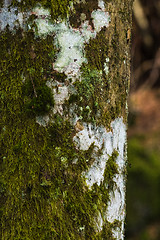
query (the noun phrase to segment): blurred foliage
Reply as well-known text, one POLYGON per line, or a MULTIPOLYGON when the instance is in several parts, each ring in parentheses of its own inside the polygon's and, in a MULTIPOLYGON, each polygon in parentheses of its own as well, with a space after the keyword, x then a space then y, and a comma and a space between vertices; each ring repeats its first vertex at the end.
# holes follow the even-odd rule
POLYGON ((130 106, 129 125, 128 156, 129 163, 128 168, 127 199, 126 235, 125 240, 160 240, 160 180, 160 149, 159 145, 160 137, 160 128, 159 124, 160 120, 159 107, 159 99, 156 100, 156 93, 159 93, 158 89, 160 86, 160 66, 159 62, 160 56, 160 0, 134 0, 133 13, 132 48, 131 54, 132 56, 131 82, 130 99, 135 95, 134 101, 132 106, 130 106), (142 91, 147 89, 148 90, 146 97, 142 96, 142 91))
POLYGON ((126 228, 127 232, 126 235, 128 236, 133 235, 137 232, 141 232, 140 233, 137 238, 133 238, 140 240, 156 240, 160 239, 160 234, 158 238, 151 238, 147 232, 146 226, 152 222, 158 221, 160 214, 160 190, 159 192, 160 186, 160 153, 158 150, 154 150, 149 148, 146 148, 145 143, 146 139, 145 136, 135 136, 128 140, 128 155, 129 165, 128 172, 127 195, 127 217, 126 222, 127 220, 126 228))

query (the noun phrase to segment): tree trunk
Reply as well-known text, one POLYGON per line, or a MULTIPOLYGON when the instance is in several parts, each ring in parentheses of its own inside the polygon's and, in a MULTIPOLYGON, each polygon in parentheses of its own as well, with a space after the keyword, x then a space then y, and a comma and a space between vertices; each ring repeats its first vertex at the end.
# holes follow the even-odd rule
POLYGON ((1 24, 0 49, 1 58, 0 107, 0 142, 1 176, 0 180, 1 208, 1 239, 6 240, 48 239, 61 240, 96 239, 119 240, 124 239, 125 197, 126 160, 127 95, 128 95, 130 60, 130 34, 132 1, 116 0, 117 1, 97 0, 88 1, 82 0, 53 0, 29 1, 11 0, 1 4, 0 20, 1 24))

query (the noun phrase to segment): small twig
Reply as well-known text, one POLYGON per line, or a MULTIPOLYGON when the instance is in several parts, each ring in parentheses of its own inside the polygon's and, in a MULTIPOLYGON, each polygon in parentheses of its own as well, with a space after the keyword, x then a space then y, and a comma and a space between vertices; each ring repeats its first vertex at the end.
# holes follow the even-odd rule
POLYGON ((31 80, 34 91, 35 96, 37 99, 37 94, 34 83, 32 78, 31 76, 31 80))

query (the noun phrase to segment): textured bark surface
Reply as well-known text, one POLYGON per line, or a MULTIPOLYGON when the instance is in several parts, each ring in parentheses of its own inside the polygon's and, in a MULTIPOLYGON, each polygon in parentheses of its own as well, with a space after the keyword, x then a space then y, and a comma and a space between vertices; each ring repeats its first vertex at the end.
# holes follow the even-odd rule
POLYGON ((0 182, 1 206, 0 210, 2 239, 26 239, 53 239, 58 240, 90 239, 124 240, 125 199, 126 151, 127 99, 129 82, 130 56, 130 34, 132 1, 104 1, 100 0, 88 1, 83 0, 79 1, 60 0, 50 1, 44 0, 37 2, 30 0, 26 1, 16 1, 1 3, 0 20, 1 24, 0 49, 1 64, 0 101, 0 159, 1 175, 0 182))

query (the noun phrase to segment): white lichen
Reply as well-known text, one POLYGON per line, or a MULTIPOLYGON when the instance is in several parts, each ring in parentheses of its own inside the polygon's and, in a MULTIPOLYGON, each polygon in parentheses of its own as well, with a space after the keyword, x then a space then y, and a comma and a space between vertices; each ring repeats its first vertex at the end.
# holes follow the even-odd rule
POLYGON ((95 158, 95 160, 93 164, 90 168, 85 174, 86 179, 86 183, 90 189, 95 182, 98 186, 104 179, 104 172, 106 163, 108 159, 112 154, 114 150, 118 151, 119 155, 117 159, 118 159, 118 164, 119 170, 124 168, 124 159, 123 155, 124 149, 124 145, 126 141, 126 128, 123 122, 123 118, 116 118, 111 124, 111 125, 113 132, 107 132, 105 127, 96 127, 89 123, 89 124, 83 123, 84 129, 76 134, 73 139, 77 148, 81 150, 88 150, 90 146, 94 143, 94 146, 98 149, 102 149, 102 153, 100 157, 95 158))
MULTIPOLYGON (((10 30, 13 30, 14 28, 18 23, 19 21, 19 23, 22 28, 23 20, 23 15, 20 11, 19 13, 18 10, 16 7, 12 8, 9 9, 7 6, 4 6, 4 7, 0 9, 0 30, 3 31, 6 27, 8 25, 10 30)), ((26 18, 28 17, 26 16, 25 16, 26 18)))
POLYGON ((125 156, 124 156, 126 140, 126 126, 123 122, 123 117, 114 120, 111 124, 112 132, 107 132, 105 127, 97 127, 91 124, 83 123, 84 129, 80 131, 74 136, 73 140, 77 149, 84 150, 88 150, 90 146, 94 143, 95 148, 93 154, 94 162, 87 172, 84 172, 83 175, 86 179, 86 183, 90 189, 96 183, 99 187, 104 178, 104 173, 107 161, 112 154, 115 150, 119 153, 116 161, 118 168, 118 174, 115 174, 113 180, 115 183, 113 191, 109 192, 110 198, 106 214, 106 220, 112 223, 116 220, 122 222, 122 227, 121 225, 120 231, 113 231, 114 236, 118 239, 123 239, 124 224, 123 226, 125 215, 125 181, 123 172, 125 168, 125 156), (101 149, 102 154, 99 157, 95 154, 101 149))
POLYGON ((46 20, 42 19, 38 19, 34 22, 37 24, 38 31, 38 35, 42 37, 46 36, 51 33, 53 32, 53 26, 50 21, 49 19, 44 19, 46 20))
MULTIPOLYGON (((37 7, 33 9, 33 13, 38 17, 35 21, 37 28, 37 34, 41 37, 45 37, 49 34, 53 34, 53 43, 59 50, 56 60, 53 64, 53 69, 61 73, 65 73, 68 79, 72 79, 71 86, 76 79, 81 79, 81 74, 80 70, 82 63, 87 62, 84 49, 86 43, 89 43, 90 38, 95 38, 97 33, 104 27, 109 27, 109 14, 105 10, 103 1, 100 1, 99 4, 100 9, 94 10, 92 13, 94 27, 94 31, 88 21, 89 20, 82 21, 80 28, 72 28, 68 20, 59 20, 54 22, 50 20, 50 14, 49 10, 45 9, 42 7, 37 7)), ((58 95, 54 89, 54 97, 56 103, 54 109, 54 113, 59 112, 62 116, 63 112, 63 107, 62 105, 67 98, 68 100, 68 94, 64 94, 64 90, 62 94, 58 93, 58 95), (62 98, 61 103, 56 102, 62 98)), ((59 89, 61 93, 62 89, 59 89)))
POLYGON ((106 62, 104 64, 104 70, 106 74, 107 76, 109 72, 109 65, 108 67, 109 59, 110 58, 106 58, 106 62))
POLYGON ((85 20, 78 29, 74 29, 70 26, 69 21, 62 20, 54 21, 56 22, 51 21, 51 17, 50 10, 39 6, 35 7, 32 12, 25 13, 18 12, 17 8, 12 8, 5 7, 1 9, 0 19, 1 25, 1 30, 4 30, 7 25, 7 23, 12 31, 15 26, 15 22, 18 20, 21 26, 32 13, 36 16, 35 23, 37 27, 34 32, 41 37, 45 37, 49 34, 55 34, 53 43, 60 49, 57 59, 53 65, 55 70, 60 72, 64 72, 67 76, 74 79, 80 76, 80 68, 83 62, 87 62, 87 59, 85 57, 84 47, 86 43, 88 43, 91 38, 95 38, 97 33, 104 27, 109 27, 109 14, 105 10, 104 2, 101 0, 98 3, 100 9, 94 10, 91 15, 93 19, 94 29, 89 25, 89 21, 85 20), (26 19, 22 18, 24 14, 26 19))
POLYGON ((54 32, 55 28, 52 21, 51 22, 51 17, 50 10, 42 7, 40 6, 38 6, 33 9, 32 14, 34 14, 36 16, 36 20, 34 21, 37 27, 38 31, 39 32, 35 34, 39 34, 37 35, 41 37, 45 37, 49 34, 52 34, 54 32))
POLYGON ((116 183, 114 187, 113 192, 110 192, 110 200, 108 204, 107 214, 107 220, 112 223, 116 220, 120 221, 121 222, 121 226, 119 231, 115 230, 113 230, 113 234, 116 239, 120 239, 121 240, 125 237, 123 236, 124 232, 124 228, 125 210, 125 179, 124 175, 125 165, 125 156, 126 136, 126 126, 120 121, 115 120, 111 125, 113 129, 114 136, 113 140, 113 144, 114 148, 118 151, 119 154, 116 160, 116 161, 118 168, 118 174, 115 175, 113 181, 116 183))
POLYGON ((92 19, 93 17, 93 21, 94 27, 96 32, 99 32, 104 26, 108 27, 109 26, 109 22, 110 20, 109 15, 108 13, 103 11, 99 9, 94 11, 93 11, 91 15, 92 19))
POLYGON ((46 127, 48 125, 49 121, 50 120, 48 115, 44 115, 46 116, 36 116, 36 122, 40 125, 44 127, 46 127))
POLYGON ((89 21, 85 20, 80 27, 75 29, 70 26, 69 21, 64 20, 60 20, 55 22, 51 22, 49 18, 50 14, 49 10, 38 7, 34 9, 34 13, 38 17, 35 21, 38 31, 38 36, 44 37, 51 33, 55 34, 54 43, 60 50, 56 60, 53 65, 54 69, 60 72, 64 72, 68 77, 74 79, 80 76, 80 68, 83 62, 87 62, 85 55, 84 48, 85 44, 89 42, 90 38, 95 38, 97 33, 105 26, 108 27, 109 25, 109 14, 105 11, 104 4, 101 3, 104 1, 100 1, 99 5, 103 9, 98 9, 93 11, 91 15, 92 15, 94 27, 94 31, 90 25, 89 26, 89 21))
POLYGON ((98 3, 98 7, 101 8, 102 11, 106 11, 105 6, 105 4, 103 0, 99 0, 98 3))
POLYGON ((85 44, 89 42, 90 38, 95 38, 97 33, 101 30, 101 28, 105 26, 108 27, 109 25, 109 17, 108 13, 104 12, 103 11, 98 9, 98 10, 93 11, 93 16, 94 21, 93 21, 95 29, 94 31, 87 20, 82 23, 80 27, 81 28, 73 29, 69 24, 69 23, 63 21, 63 22, 59 24, 59 26, 58 30, 56 34, 55 43, 57 43, 59 48, 60 48, 60 52, 55 63, 54 62, 54 67, 57 71, 61 72, 65 72, 66 75, 72 78, 79 75, 79 70, 83 62, 87 62, 87 58, 86 60, 85 55, 84 48, 85 44), (101 18, 99 20, 100 24, 98 24, 97 19, 97 17, 101 18))
POLYGON ((37 6, 33 9, 33 13, 38 16, 44 16, 45 17, 50 16, 50 10, 46 8, 44 8, 40 6, 37 6))
POLYGON ((104 220, 103 220, 101 212, 99 211, 96 215, 95 219, 95 223, 96 231, 98 232, 102 231, 104 222, 104 220))
POLYGON ((58 112, 61 115, 63 115, 63 108, 62 106, 66 99, 67 101, 69 97, 68 91, 68 87, 66 86, 62 86, 58 87, 58 92, 57 89, 53 89, 54 95, 55 106, 54 107, 54 114, 58 112))
POLYGON ((71 77, 76 76, 77 78, 79 70, 82 63, 86 61, 83 51, 84 45, 84 39, 82 35, 80 33, 78 29, 73 29, 66 23, 64 22, 59 24, 59 28, 56 35, 55 42, 56 46, 61 49, 60 50, 56 61, 54 64, 54 69, 60 72, 64 72, 67 76, 71 77))

